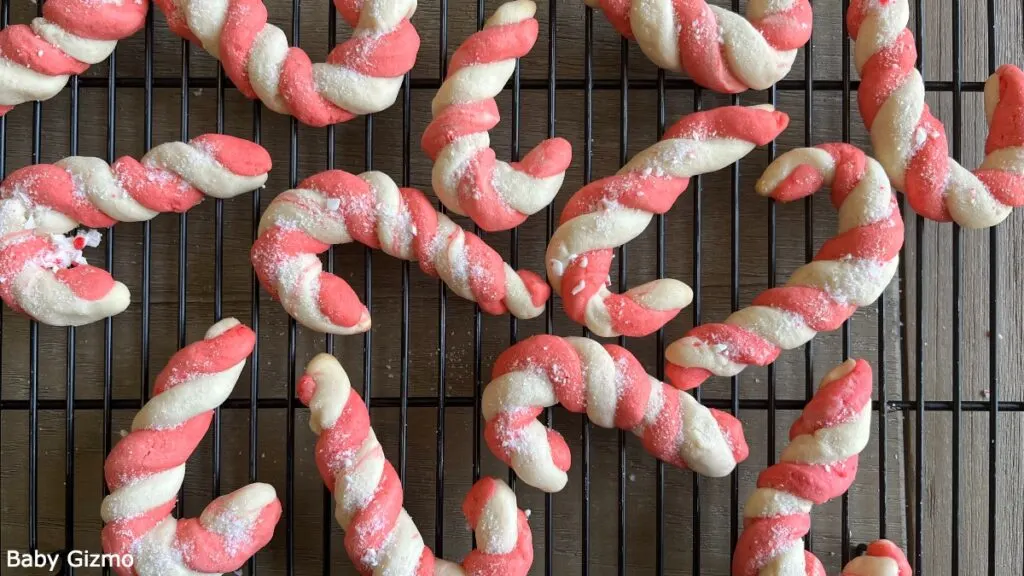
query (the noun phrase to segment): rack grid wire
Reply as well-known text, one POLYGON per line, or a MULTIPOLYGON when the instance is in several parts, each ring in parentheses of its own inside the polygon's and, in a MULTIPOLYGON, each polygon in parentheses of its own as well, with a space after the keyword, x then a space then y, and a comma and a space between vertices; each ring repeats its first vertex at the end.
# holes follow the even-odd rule
MULTIPOLYGON (((931 472, 923 451, 931 413, 948 413, 953 420, 950 573, 961 574, 961 437, 964 412, 988 413, 987 452, 991 472, 1003 447, 999 432, 1000 414, 1024 412, 1024 401, 1000 399, 1000 355, 1009 353, 993 338, 988 350, 989 398, 969 401, 961 393, 960 346, 962 330, 961 231, 955 227, 952 234, 952 400, 925 400, 923 297, 907 299, 908 282, 920 287, 924 281, 921 262, 909 269, 904 247, 899 266, 899 317, 888 316, 883 297, 877 306, 879 391, 873 407, 877 421, 878 479, 878 536, 890 538, 888 500, 891 491, 886 456, 893 444, 886 414, 904 414, 906 442, 915 447, 912 486, 894 488, 909 493, 903 511, 907 544, 916 574, 924 574, 925 475, 931 472), (889 334, 897 326, 903 397, 891 397, 886 384, 889 334)), ((150 221, 142 224, 141 294, 134 306, 141 312, 141 350, 138 398, 114 399, 115 340, 111 318, 103 323, 103 398, 79 398, 76 394, 78 352, 75 327, 66 331, 66 393, 64 400, 40 398, 40 326, 29 324, 28 399, 0 398, 3 414, 28 413, 27 548, 38 549, 39 413, 48 411, 65 413, 64 551, 76 548, 76 519, 75 414, 84 411, 103 411, 104 455, 112 449, 114 410, 137 410, 148 398, 153 374, 151 312, 153 232, 150 221)), ((446 392, 449 308, 445 286, 439 282, 437 396, 410 395, 410 264, 401 264, 399 397, 373 396, 373 331, 362 335, 363 397, 369 407, 399 409, 398 472, 404 483, 407 475, 409 408, 436 409, 435 535, 429 543, 440 557, 445 551, 446 416, 450 409, 473 409, 472 480, 482 475, 480 393, 487 379, 482 353, 484 333, 479 307, 473 311, 473 395, 450 395, 446 392)), ((638 92, 655 91, 657 136, 666 128, 666 100, 671 94, 690 92, 696 111, 704 105, 703 90, 687 79, 669 78, 660 70, 655 79, 630 79, 630 52, 638 49, 621 39, 619 80, 594 79, 594 26, 599 14, 585 9, 583 78, 558 78, 558 2, 540 3, 546 13, 548 74, 544 79, 522 79, 518 63, 511 84, 511 160, 519 160, 521 91, 546 91, 547 136, 556 136, 556 101, 564 92, 583 93, 583 181, 590 182, 594 171, 594 94, 619 92, 619 166, 629 159, 629 97, 638 92)), ((289 378, 285 397, 260 396, 260 370, 267 353, 279 362, 283 354, 257 345, 249 362, 248 398, 231 397, 217 412, 212 430, 211 492, 221 494, 222 412, 247 410, 249 419, 247 464, 249 481, 258 479, 261 440, 258 423, 263 410, 286 410, 285 485, 277 486, 285 508, 279 533, 285 537, 284 572, 297 574, 295 548, 296 376, 299 372, 296 323, 288 320, 285 353, 289 378)), ((203 88, 217 90, 216 130, 225 131, 225 91, 234 89, 224 75, 193 77, 190 73, 191 48, 182 41, 180 77, 154 76, 155 7, 148 15, 145 28, 145 74, 141 77, 118 77, 116 53, 109 58, 109 75, 70 79, 70 153, 78 153, 81 90, 106 89, 106 160, 115 160, 117 89, 144 90, 143 138, 146 151, 153 145, 154 90, 180 89, 180 139, 189 139, 190 91, 203 88)), ((843 29, 841 81, 814 79, 815 38, 803 50, 803 79, 785 79, 767 93, 773 105, 782 91, 803 95, 803 141, 814 145, 814 93, 832 93, 842 96, 842 139, 850 142, 853 100, 859 83, 851 77, 851 48, 843 29)), ((729 398, 703 398, 704 404, 736 413, 762 413, 767 420, 766 441, 750 439, 755 451, 767 446, 768 464, 774 460, 778 412, 800 410, 811 396, 814 385, 814 343, 804 346, 805 400, 776 399, 776 366, 769 367, 764 398, 741 398, 738 376, 731 379, 729 398)), ((413 92, 436 90, 447 73, 449 0, 439 0, 440 28, 420 30, 421 35, 439 35, 439 53, 420 53, 419 59, 438 58, 438 78, 406 78, 397 106, 402 106, 401 186, 410 186, 413 127, 411 115, 413 92)), ((961 157, 962 94, 982 91, 983 83, 962 80, 962 1, 952 0, 953 80, 927 80, 927 92, 952 94, 953 120, 950 131, 954 158, 961 157)), ((702 574, 702 528, 716 512, 703 506, 702 490, 710 482, 729 483, 729 542, 734 548, 740 528, 740 474, 715 481, 692 476, 692 562, 682 573, 702 574)), ((710 319, 702 311, 705 247, 701 241, 708 227, 725 224, 704 219, 702 177, 691 183, 693 325, 710 319)), ((582 418, 582 484, 578 530, 580 574, 602 573, 592 566, 591 426, 582 418)), ((617 574, 627 574, 627 487, 629 483, 626 434, 618 431, 617 574)), ((732 310, 740 308, 740 163, 731 171, 730 302, 732 310)), ((188 213, 178 219, 177 347, 187 344, 188 213)), ((654 573, 666 574, 665 500, 665 466, 656 462, 654 573)), ((225 202, 215 200, 214 320, 223 316, 225 202)), ((536 557, 534 573, 555 574, 554 516, 560 496, 544 495, 542 551, 536 557)), ((321 573, 332 572, 332 540, 337 537, 329 505, 323 505, 321 573)), ((768 202, 768 286, 775 286, 777 273, 776 205, 768 202)), ((288 182, 293 188, 300 179, 299 123, 290 119, 288 182)), ((994 228, 989 234, 988 288, 991 295, 999 291, 999 236, 994 228)), ((31 162, 43 159, 42 104, 32 103, 31 162)), ((988 69, 995 70, 997 47, 995 0, 986 0, 988 69)), ((923 23, 927 2, 915 0, 913 18, 921 68, 929 54, 923 23)), ((841 503, 842 564, 858 551, 858 542, 850 542, 849 495, 841 503)), ((997 526, 997 473, 988 474, 987 527, 991 535, 1010 526, 997 526)), ((666 216, 656 217, 656 275, 666 277, 666 216)), ((809 261, 815 250, 814 199, 804 199, 805 257, 809 261)), ((899 208, 915 224, 906 244, 922 254, 925 222, 910 212, 902 195, 899 208)), ((261 290, 253 274, 251 281, 251 315, 246 320, 258 334, 261 329, 261 290)), ((374 312, 373 257, 365 248, 363 299, 374 312)), ((353 122, 365 122, 365 170, 374 169, 374 116, 353 122)), ((8 175, 8 118, 0 118, 0 177, 8 175)), ((628 287, 629 246, 617 249, 619 290, 628 287)), ((988 537, 987 574, 1008 574, 997 563, 997 537, 988 537)), ((104 258, 109 271, 116 262, 116 229, 107 229, 104 258)), ((335 126, 326 127, 327 169, 336 168, 335 126)), ((291 45, 300 45, 300 1, 292 0, 291 45)), ((260 102, 251 104, 253 140, 261 142, 263 113, 260 102)), ((989 298, 988 331, 998 334, 1001 310, 997 298, 989 298)), ((511 231, 508 252, 513 269, 520 265, 519 231, 511 231)), ((335 7, 326 8, 329 48, 337 36, 335 7)), ((251 198, 254 240, 263 199, 258 189, 251 198)), ((544 332, 555 333, 556 306, 550 305, 543 316, 544 332)), ((542 214, 549 239, 557 221, 553 204, 542 214)), ((498 2, 476 1, 477 26, 498 2)), ((843 357, 851 356, 851 331, 849 322, 842 329, 843 357)), ((520 338, 520 325, 513 317, 508 323, 508 344, 520 338)), ((8 26, 12 0, 2 0, 0 28, 8 26)), ((323 350, 333 354, 340 340, 327 335, 323 350)), ((658 352, 667 344, 664 329, 653 338, 658 352)), ((13 315, 6 309, 0 313, 0 334, 13 315)), ((564 411, 547 409, 544 417, 549 425, 564 411)), ((335 270, 335 250, 326 254, 327 270, 335 270)), ((246 567, 248 574, 258 574, 255 558, 246 567)), ((185 509, 184 493, 177 506, 179 516, 185 509)), ((809 534, 805 542, 810 550, 815 539, 809 534)), ((322 498, 329 503, 331 496, 325 487, 322 498)), ((664 377, 660 360, 656 376, 664 377)))

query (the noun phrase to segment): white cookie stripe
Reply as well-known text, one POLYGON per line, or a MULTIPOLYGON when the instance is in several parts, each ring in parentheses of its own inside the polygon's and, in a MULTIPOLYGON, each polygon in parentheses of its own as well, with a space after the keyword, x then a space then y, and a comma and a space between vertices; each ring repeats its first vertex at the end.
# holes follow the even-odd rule
POLYGON ((212 420, 214 410, 227 399, 255 343, 255 333, 232 318, 219 321, 208 330, 204 339, 177 352, 157 378, 152 397, 134 418, 131 432, 114 447, 105 464, 105 477, 110 493, 101 504, 103 550, 107 553, 133 556, 130 567, 121 562, 113 570, 121 576, 151 576, 219 574, 236 570, 271 539, 282 508, 271 485, 254 483, 212 501, 197 519, 175 520, 171 515, 184 478, 186 461, 202 439, 212 420))

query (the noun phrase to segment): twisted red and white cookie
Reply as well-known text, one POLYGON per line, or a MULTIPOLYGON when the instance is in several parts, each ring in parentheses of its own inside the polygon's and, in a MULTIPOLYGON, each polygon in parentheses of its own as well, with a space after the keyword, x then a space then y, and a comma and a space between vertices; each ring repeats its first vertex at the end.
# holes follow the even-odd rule
POLYGON ((313 64, 303 49, 289 46, 285 32, 267 21, 268 13, 262 0, 154 0, 167 18, 170 29, 178 35, 197 44, 222 63, 225 73, 240 91, 250 99, 257 98, 275 112, 292 115, 305 124, 321 126, 347 121, 357 116, 382 111, 394 103, 405 74, 414 66, 421 39, 409 20, 416 9, 417 0, 333 0, 339 13, 354 30, 351 38, 333 49, 324 63, 313 64))
POLYGON ((847 15, 849 34, 855 41, 855 62, 862 79, 858 92, 858 101, 862 118, 871 135, 874 151, 896 189, 904 192, 915 211, 926 218, 942 222, 954 221, 964 227, 977 228, 991 227, 1003 221, 1015 207, 1024 206, 1024 72, 1012 65, 1002 65, 985 83, 985 109, 990 131, 985 146, 985 159, 977 170, 970 172, 949 156, 945 127, 931 113, 925 101, 925 84, 916 66, 917 52, 912 32, 907 27, 911 10, 907 0, 874 1, 852 0, 847 15))
POLYGON ((256 341, 254 332, 233 318, 220 321, 208 330, 204 340, 188 345, 173 356, 155 381, 152 398, 143 406, 132 423, 132 431, 113 448, 104 465, 105 478, 110 494, 102 501, 101 516, 105 524, 102 533, 102 547, 107 554, 132 555, 132 565, 119 565, 113 570, 121 576, 155 576, 209 574, 236 571, 271 539, 282 508, 271 485, 253 483, 211 502, 198 518, 176 520, 172 515, 184 477, 187 461, 211 425, 214 410, 228 398, 256 341))
POLYGON ((478 237, 466 231, 435 210, 429 200, 418 190, 398 187, 385 173, 367 172, 357 176, 336 169, 316 174, 301 182, 298 187, 278 195, 263 214, 250 256, 262 285, 297 321, 314 330, 337 334, 363 333, 370 328, 370 314, 349 285, 339 277, 324 271, 318 255, 333 245, 356 241, 404 260, 417 261, 422 270, 432 276, 439 276, 457 294, 480 305, 489 314, 510 313, 519 318, 533 318, 543 312, 550 290, 537 274, 527 271, 515 271, 478 237))
POLYGON ((584 413, 599 427, 629 430, 642 439, 644 447, 656 458, 677 466, 690 468, 707 476, 720 477, 728 474, 749 454, 740 423, 733 415, 704 407, 691 396, 647 375, 638 360, 624 348, 584 338, 538 335, 525 340, 504 351, 495 362, 492 377, 483 394, 482 409, 486 423, 485 438, 491 451, 514 470, 528 484, 548 492, 558 492, 565 486, 571 458, 569 449, 563 438, 536 419, 546 407, 560 404, 571 412, 584 413))
POLYGON ((608 291, 609 273, 614 249, 641 235, 655 214, 665 214, 687 187, 690 177, 718 170, 744 157, 757 146, 768 144, 788 126, 788 116, 768 105, 749 107, 729 106, 687 115, 667 130, 661 141, 639 153, 615 175, 592 182, 575 193, 563 209, 558 229, 554 232, 546 252, 548 280, 556 293, 561 296, 567 315, 599 336, 646 336, 661 328, 692 300, 692 292, 686 284, 674 279, 659 279, 631 289, 622 295, 608 291))
POLYGON ((590 7, 602 9, 610 21, 623 36, 636 40, 647 57, 661 68, 686 73, 700 85, 722 93, 739 93, 749 89, 764 90, 785 77, 792 68, 798 49, 809 41, 814 20, 809 0, 752 0, 748 2, 745 18, 724 8, 708 4, 705 0, 585 0, 590 7))
MULTIPOLYGON (((744 509, 744 529, 737 542, 732 565, 732 576, 777 576, 788 575, 825 576, 824 568, 816 556, 805 549, 803 539, 811 525, 810 511, 813 505, 820 505, 845 493, 856 478, 859 454, 870 439, 872 370, 866 361, 851 359, 836 367, 823 378, 818 390, 790 429, 788 446, 784 449, 777 463, 762 471, 758 478, 757 488, 748 499, 744 509)), ((843 574, 891 574, 887 572, 856 572, 869 561, 862 561, 843 574)))
POLYGON ((537 41, 538 24, 534 16, 537 8, 532 0, 514 0, 499 7, 481 30, 468 38, 453 55, 447 77, 432 103, 433 119, 422 136, 422 146, 433 161, 432 186, 439 199, 452 212, 468 216, 484 230, 497 231, 513 228, 550 203, 560 188, 571 159, 571 145, 561 137, 543 141, 519 162, 510 164, 496 159, 487 133, 501 120, 495 99, 515 70, 516 59, 526 55, 537 41))
POLYGON ((48 0, 42 7, 42 17, 34 18, 30 25, 19 24, 9 26, 0 31, 0 117, 17 105, 29 101, 50 99, 62 90, 70 76, 83 73, 89 66, 105 60, 114 50, 118 41, 132 35, 143 27, 148 9, 148 0, 123 1, 113 2, 89 0, 48 0))
POLYGON ((477 539, 478 548, 472 551, 460 565, 437 559, 425 544, 415 524, 403 507, 404 494, 398 475, 387 459, 371 427, 366 405, 353 389, 343 368, 333 356, 321 353, 309 363, 298 385, 299 398, 311 410, 310 427, 317 434, 316 459, 322 479, 334 494, 336 519, 345 532, 345 546, 350 559, 362 574, 397 576, 492 576, 526 576, 533 561, 532 537, 525 513, 518 509, 515 494, 503 481, 484 477, 472 487, 463 504, 463 512, 477 539))
POLYGON ((795 348, 806 343, 819 332, 835 330, 861 306, 871 304, 879 298, 895 274, 904 237, 903 221, 882 166, 849 144, 831 144, 818 147, 793 150, 781 156, 770 165, 756 186, 758 193, 785 202, 805 197, 827 184, 832 186, 831 202, 839 211, 839 232, 818 251, 812 261, 798 269, 784 286, 767 290, 756 297, 751 305, 732 314, 722 323, 707 324, 695 327, 666 349, 666 377, 680 389, 694 388, 711 376, 734 376, 750 365, 765 366, 775 361, 781 351, 795 348))
POLYGON ((140 161, 126 156, 109 165, 99 158, 75 156, 63 159, 54 164, 37 164, 14 171, 0 185, 0 297, 10 308, 53 326, 84 325, 124 311, 130 302, 129 290, 104 270, 86 264, 81 249, 100 242, 98 231, 80 232, 72 239, 63 235, 77 227, 106 228, 120 221, 133 222, 150 220, 162 212, 185 212, 201 202, 204 196, 227 199, 263 186, 272 164, 268 152, 257 144, 230 136, 206 133, 187 142, 164 143, 150 150, 140 161))

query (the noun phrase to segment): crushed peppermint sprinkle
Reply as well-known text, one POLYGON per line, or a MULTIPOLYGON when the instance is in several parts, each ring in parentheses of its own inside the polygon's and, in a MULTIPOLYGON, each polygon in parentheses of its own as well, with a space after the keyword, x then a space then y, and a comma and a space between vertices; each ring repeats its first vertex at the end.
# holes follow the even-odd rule
POLYGON ((575 296, 584 290, 586 286, 586 280, 581 280, 577 285, 573 287, 571 291, 571 295, 575 296))
POLYGON ((562 276, 564 272, 564 264, 561 260, 557 259, 550 259, 550 266, 554 274, 558 276, 562 276))
POLYGON ((326 209, 331 211, 335 211, 339 210, 341 205, 341 200, 338 198, 328 197, 324 199, 324 205, 326 209))
POLYGON ((621 208, 621 204, 616 200, 612 198, 605 196, 601 200, 605 210, 610 211, 616 210, 621 208))

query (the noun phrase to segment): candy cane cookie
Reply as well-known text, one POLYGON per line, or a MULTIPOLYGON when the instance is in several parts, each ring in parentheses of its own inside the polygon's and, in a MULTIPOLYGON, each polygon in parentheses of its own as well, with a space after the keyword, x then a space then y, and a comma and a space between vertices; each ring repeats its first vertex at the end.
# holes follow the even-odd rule
POLYGON ((913 571, 903 551, 891 541, 885 539, 881 539, 868 544, 865 554, 851 560, 843 569, 842 576, 912 576, 913 571))
POLYGON ((665 214, 687 187, 690 177, 718 170, 744 157, 757 146, 768 144, 788 126, 788 116, 767 105, 749 107, 729 106, 685 116, 668 130, 661 141, 639 153, 614 175, 587 184, 571 197, 561 213, 560 224, 547 247, 546 260, 548 280, 556 293, 561 296, 567 315, 599 336, 645 336, 658 330, 691 302, 692 292, 686 284, 674 279, 659 279, 631 289, 623 294, 611 293, 607 287, 614 248, 625 244, 642 233, 655 214, 665 214))
POLYGON ((472 551, 460 565, 436 559, 403 506, 404 493, 398 475, 386 458, 370 424, 370 419, 365 403, 353 389, 345 371, 333 356, 321 353, 309 363, 298 385, 299 399, 311 409, 310 427, 318 437, 315 457, 322 479, 334 495, 336 520, 345 532, 345 546, 349 557, 360 573, 382 576, 463 576, 526 576, 533 561, 532 537, 525 513, 518 509, 515 493, 499 479, 483 478, 473 486, 463 503, 463 512, 476 535, 479 548, 472 551))
POLYGON ((317 331, 338 334, 362 333, 370 328, 370 314, 346 281, 324 271, 318 255, 333 245, 355 241, 403 260, 416 261, 426 274, 441 278, 456 294, 478 303, 483 311, 496 315, 508 312, 519 318, 532 318, 542 313, 550 291, 539 275, 528 271, 515 271, 476 235, 465 231, 446 216, 437 212, 422 192, 411 188, 399 188, 386 174, 369 171, 357 176, 336 169, 306 178, 299 186, 276 197, 262 216, 250 257, 262 285, 298 322, 317 331))
POLYGON ((101 517, 105 523, 101 539, 105 553, 133 557, 131 567, 118 564, 114 571, 120 576, 156 576, 220 574, 237 570, 271 539, 282 508, 271 485, 253 483, 211 502, 198 518, 176 520, 172 515, 184 477, 187 461, 211 425, 214 410, 228 398, 256 341, 254 332, 231 317, 213 325, 202 340, 177 351, 154 382, 153 396, 133 419, 132 431, 113 448, 104 465, 105 479, 110 491, 101 504, 101 517))
POLYGON ((838 329, 860 307, 873 303, 879 298, 895 274, 904 237, 903 222, 882 165, 849 144, 830 144, 817 147, 792 150, 776 159, 756 184, 758 194, 787 202, 808 196, 824 185, 832 185, 831 201, 839 212, 839 231, 815 255, 813 261, 799 268, 784 286, 767 290, 755 298, 752 305, 733 313, 724 322, 697 326, 666 349, 667 378, 680 389, 694 388, 711 376, 735 376, 749 365, 765 366, 774 362, 782 350, 789 350, 805 344, 819 332, 838 329))
POLYGON ((225 73, 246 97, 259 100, 274 112, 291 115, 310 126, 325 126, 387 109, 395 102, 405 74, 413 68, 421 39, 410 21, 417 4, 416 0, 333 0, 338 12, 354 30, 350 39, 333 49, 324 63, 314 63, 302 49, 289 46, 285 32, 267 21, 267 9, 262 0, 154 0, 165 16, 172 32, 199 45, 223 65, 225 73))
POLYGON ((585 413, 596 426, 627 430, 640 437, 646 450, 657 458, 676 466, 687 467, 707 476, 720 477, 728 474, 749 454, 739 421, 729 414, 704 407, 691 396, 647 375, 638 360, 624 348, 612 344, 603 345, 587 338, 538 335, 514 345, 499 356, 493 369, 492 380, 485 388, 482 403, 486 442, 493 453, 515 471, 524 482, 547 492, 558 492, 565 486, 571 458, 567 443, 558 432, 546 428, 537 418, 544 408, 558 404, 575 413, 585 413))
POLYGON ((932 115, 926 102, 924 81, 916 67, 917 52, 913 35, 907 27, 910 11, 908 0, 875 1, 853 0, 847 14, 849 33, 855 41, 855 62, 862 79, 858 92, 858 102, 862 118, 871 135, 874 151, 896 189, 904 192, 915 211, 926 218, 942 222, 954 221, 967 228, 987 228, 1001 223, 1014 208, 1024 205, 1024 72, 1012 65, 1001 66, 986 82, 984 91, 985 109, 989 129, 983 164, 972 173, 948 156, 947 139, 943 124, 932 115))
POLYGON ((764 90, 785 77, 792 68, 798 50, 810 40, 814 13, 808 0, 752 0, 748 2, 745 18, 724 8, 708 4, 705 0, 585 0, 588 6, 602 10, 619 33, 628 38, 636 40, 647 57, 659 67, 688 74, 697 84, 722 93, 740 93, 749 89, 764 90))
POLYGON ((571 145, 562 138, 546 139, 529 152, 521 162, 511 164, 497 160, 487 132, 499 123, 500 117, 495 99, 515 70, 516 59, 525 56, 535 44, 538 34, 538 23, 534 16, 537 7, 532 0, 517 0, 501 5, 486 23, 483 29, 469 37, 454 53, 446 79, 432 102, 433 119, 424 133, 421 145, 433 161, 432 186, 439 199, 452 212, 468 216, 485 231, 498 231, 513 228, 550 203, 560 188, 571 159, 571 145))
POLYGON ((845 493, 854 481, 858 466, 858 456, 870 439, 872 371, 867 361, 851 359, 836 367, 823 378, 818 390, 790 429, 788 446, 783 450, 778 462, 760 473, 756 489, 747 500, 744 510, 744 528, 735 547, 732 566, 732 576, 772 576, 793 575, 824 576, 825 572, 820 560, 804 548, 803 538, 809 530, 811 505, 820 505, 845 493))
POLYGON ((33 19, 30 25, 12 25, 0 31, 0 118, 19 104, 29 101, 50 99, 62 90, 70 76, 83 73, 89 66, 105 60, 114 50, 118 41, 134 34, 144 26, 149 0, 113 2, 99 2, 91 0, 48 0, 42 7, 42 16, 33 19))
POLYGON ((226 200, 264 185, 271 162, 268 152, 255 143, 226 135, 206 134, 187 142, 164 143, 150 150, 140 161, 126 156, 109 165, 99 158, 74 156, 49 164, 38 164, 18 169, 0 184, 0 297, 10 307, 50 326, 76 326, 86 324, 123 312, 131 302, 128 289, 103 269, 87 265, 81 249, 99 244, 99 232, 80 232, 72 239, 63 235, 77 227, 106 228, 119 222, 148 221, 163 212, 186 212, 207 196, 226 200))

